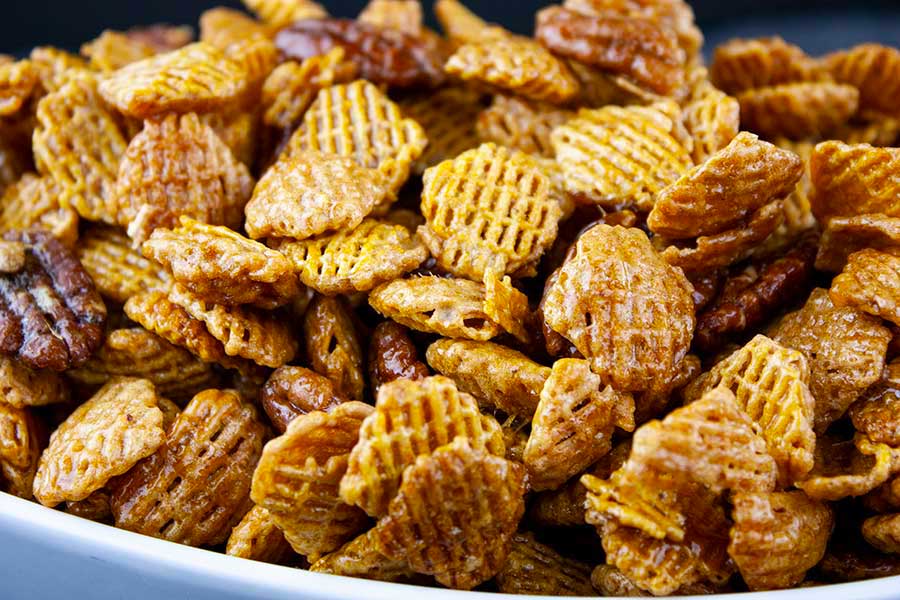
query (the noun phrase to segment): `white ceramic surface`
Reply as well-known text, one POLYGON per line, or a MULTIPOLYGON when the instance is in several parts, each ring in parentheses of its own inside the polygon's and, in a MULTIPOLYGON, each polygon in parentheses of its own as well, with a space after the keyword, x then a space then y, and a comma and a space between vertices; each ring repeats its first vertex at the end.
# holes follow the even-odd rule
MULTIPOLYGON (((203 550, 186 547, 102 525, 0 493, 0 600, 29 600, 59 598, 109 600, 121 598, 131 600, 184 599, 199 600, 277 599, 307 600, 509 600, 520 596, 442 590, 330 576, 239 559, 203 550)), ((895 600, 900 598, 900 576, 862 582, 773 593, 722 596, 744 600, 895 600)))

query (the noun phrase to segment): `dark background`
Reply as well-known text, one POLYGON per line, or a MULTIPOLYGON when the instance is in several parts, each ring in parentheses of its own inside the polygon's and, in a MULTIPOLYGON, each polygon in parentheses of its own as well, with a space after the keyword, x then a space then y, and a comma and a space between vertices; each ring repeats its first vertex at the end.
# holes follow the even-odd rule
MULTIPOLYGON (((692 0, 692 4, 707 40, 707 51, 721 41, 738 35, 751 36, 778 34, 812 53, 820 53, 865 41, 877 41, 900 47, 900 0, 786 0, 692 0)), ((196 24, 202 10, 221 4, 238 7, 240 1, 192 0, 3 0, 3 18, 0 22, 0 52, 21 53, 38 44, 51 44, 74 49, 106 28, 123 29, 133 25, 161 22, 196 24)), ((466 4, 485 18, 522 33, 530 33, 533 25, 533 13, 550 0, 468 0, 466 4)), ((354 16, 367 0, 321 0, 335 16, 354 16)), ((430 5, 431 0, 424 0, 425 6, 430 5)))

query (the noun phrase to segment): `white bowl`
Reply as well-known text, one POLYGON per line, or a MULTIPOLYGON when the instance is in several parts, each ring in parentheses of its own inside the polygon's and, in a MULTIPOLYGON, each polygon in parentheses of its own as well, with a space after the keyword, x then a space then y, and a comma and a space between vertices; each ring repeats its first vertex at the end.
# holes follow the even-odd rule
MULTIPOLYGON (((0 493, 0 600, 35 600, 49 598, 155 600, 164 599, 219 600, 256 599, 325 600, 508 600, 524 597, 500 594, 452 591, 332 576, 245 560, 159 540, 93 522, 0 493)), ((900 580, 899 576, 861 582, 778 592, 719 596, 744 600, 894 600, 900 597, 900 580)))

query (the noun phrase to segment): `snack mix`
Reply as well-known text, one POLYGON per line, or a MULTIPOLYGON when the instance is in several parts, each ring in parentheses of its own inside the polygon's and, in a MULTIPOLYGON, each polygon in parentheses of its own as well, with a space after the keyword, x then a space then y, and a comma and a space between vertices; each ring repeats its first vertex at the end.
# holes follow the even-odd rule
POLYGON ((0 491, 81 517, 164 540, 314 572, 393 582, 520 594, 619 596, 710 594, 794 588, 900 574, 900 49, 870 43, 816 58, 778 37, 732 40, 715 49, 705 67, 701 35, 687 0, 566 0, 538 11, 531 38, 484 21, 457 0, 437 0, 433 8, 445 35, 427 27, 419 0, 371 0, 356 19, 337 18, 312 0, 245 0, 248 12, 216 7, 204 12, 198 29, 161 25, 102 33, 75 54, 48 46, 0 66, 0 491))

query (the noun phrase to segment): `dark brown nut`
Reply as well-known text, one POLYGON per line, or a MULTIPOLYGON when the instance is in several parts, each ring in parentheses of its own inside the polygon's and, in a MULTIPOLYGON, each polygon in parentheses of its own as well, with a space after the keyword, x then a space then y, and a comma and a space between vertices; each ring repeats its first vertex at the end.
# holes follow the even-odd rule
POLYGON ((106 489, 102 488, 97 490, 84 499, 77 501, 67 501, 65 509, 67 513, 89 520, 112 524, 112 516, 110 504, 110 494, 106 489))
POLYGON ((856 430, 864 434, 872 441, 878 443, 885 443, 895 448, 900 447, 900 361, 895 361, 887 366, 885 380, 875 386, 874 390, 850 408, 849 413, 856 430))
POLYGON ((808 235, 782 257, 759 269, 758 276, 742 289, 734 294, 723 294, 698 316, 694 339, 695 346, 706 352, 715 352, 727 342, 745 332, 754 330, 796 298, 799 290, 806 290, 814 270, 812 266, 816 251, 816 235, 808 235))
POLYGON ((554 53, 616 74, 623 75, 643 86, 663 95, 670 94, 684 83, 685 52, 679 47, 677 38, 668 30, 648 19, 612 16, 602 17, 591 16, 561 7, 555 6, 544 9, 537 14, 536 38, 554 53))
POLYGON ((303 326, 307 359, 313 370, 329 378, 335 384, 337 392, 350 400, 363 400, 365 388, 364 373, 364 358, 351 314, 342 299, 317 296, 309 307, 304 317, 303 326))
POLYGON ((235 391, 210 389, 195 396, 171 426, 165 443, 156 453, 141 461, 126 474, 110 481, 111 505, 117 527, 192 546, 216 545, 225 541, 233 528, 251 507, 249 495, 253 471, 261 455, 266 431, 253 406, 243 402, 235 391))
POLYGON ((17 408, 0 401, 0 491, 28 499, 33 498, 33 482, 42 451, 47 441, 43 424, 29 407, 17 408))
POLYGON ((818 568, 820 574, 826 581, 840 583, 900 575, 900 555, 888 555, 878 552, 871 548, 858 548, 851 545, 842 545, 838 547, 832 547, 826 553, 818 568))
POLYGON ((887 250, 891 248, 900 248, 900 217, 890 217, 880 214, 867 214, 849 217, 834 217, 828 220, 823 231, 815 265, 818 270, 833 272, 839 272, 843 270, 850 255, 866 248, 878 250, 887 250))
POLYGON ((745 90, 794 82, 809 81, 828 77, 813 59, 797 46, 787 43, 779 37, 752 39, 734 39, 716 48, 710 71, 711 80, 717 87, 730 94, 735 94, 745 90))
POLYGON ((284 433, 289 423, 297 416, 315 411, 326 411, 346 401, 335 389, 334 384, 330 379, 306 368, 293 366, 283 366, 274 371, 259 393, 259 402, 278 433, 284 433))
POLYGON ((106 317, 106 308, 91 279, 71 251, 46 232, 14 232, 6 233, 6 240, 23 242, 27 248, 26 262, 22 270, 14 274, 2 274, 0 282, 0 354, 16 357, 32 368, 48 368, 58 371, 83 364, 102 342, 106 317))
POLYGON ((310 571, 320 573, 393 582, 414 582, 421 579, 423 584, 427 579, 412 572, 404 560, 390 559, 379 551, 374 528, 345 544, 341 548, 324 556, 310 566, 310 571))
POLYGON ((401 325, 392 321, 384 321, 377 326, 373 333, 369 348, 369 379, 374 393, 382 384, 399 379, 422 379, 430 375, 428 366, 420 360, 418 350, 410 338, 408 329, 401 325))
POLYGON ((512 594, 561 596, 594 596, 590 576, 590 568, 587 564, 562 556, 549 546, 539 543, 530 532, 514 534, 508 558, 496 578, 498 589, 501 593, 512 594))
POLYGON ((438 87, 445 79, 443 68, 444 57, 438 48, 421 37, 413 36, 398 30, 381 28, 362 22, 347 19, 325 18, 298 21, 279 31, 275 39, 276 44, 286 58, 299 61, 327 53, 335 47, 343 47, 349 60, 357 64, 360 77, 378 84, 400 87, 438 87))
POLYGON ((896 99, 900 94, 900 50, 878 44, 861 44, 849 50, 834 53, 824 58, 824 64, 836 81, 850 84, 860 90, 860 107, 881 111, 893 115, 900 114, 896 99))
POLYGON ((699 323, 699 316, 703 310, 718 298, 726 279, 727 273, 727 269, 717 268, 709 270, 701 271, 688 274, 688 278, 694 290, 692 296, 694 302, 695 310, 698 314, 698 325, 699 323))
POLYGON ((822 137, 846 123, 857 111, 860 93, 852 86, 827 82, 811 82, 807 83, 794 83, 748 90, 737 95, 741 110, 741 125, 747 129, 769 138, 784 136, 791 139, 800 140, 811 137, 822 137))

